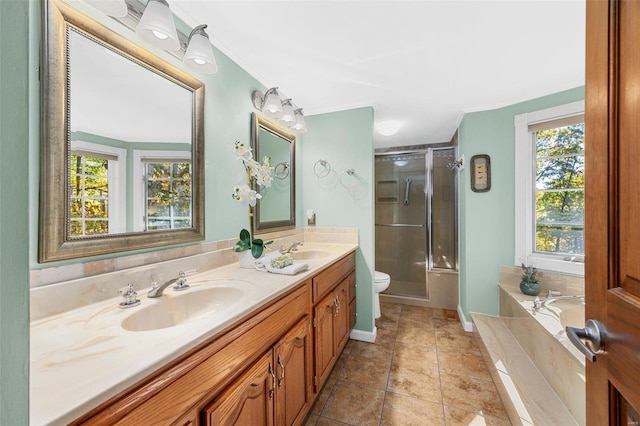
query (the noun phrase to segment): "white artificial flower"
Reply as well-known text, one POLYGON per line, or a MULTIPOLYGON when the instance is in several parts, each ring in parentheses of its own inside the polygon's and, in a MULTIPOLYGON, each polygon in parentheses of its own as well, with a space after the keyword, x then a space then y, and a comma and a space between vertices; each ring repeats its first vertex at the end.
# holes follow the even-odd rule
POLYGON ((245 162, 249 160, 253 160, 252 148, 250 147, 245 147, 245 145, 238 141, 235 142, 234 150, 237 159, 239 159, 245 162))
POLYGON ((255 191, 250 188, 246 183, 242 185, 238 185, 234 187, 234 191, 232 194, 233 199, 237 200, 243 205, 249 205, 253 207, 256 205, 257 200, 263 197, 255 191))

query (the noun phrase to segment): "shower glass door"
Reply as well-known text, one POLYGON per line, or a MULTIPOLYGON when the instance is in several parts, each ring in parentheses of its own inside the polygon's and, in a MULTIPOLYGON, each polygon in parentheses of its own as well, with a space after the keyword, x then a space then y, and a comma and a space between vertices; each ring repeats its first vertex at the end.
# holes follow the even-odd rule
POLYGON ((385 292, 396 295, 423 298, 427 298, 426 272, 428 255, 427 251, 427 192, 426 153, 415 153, 413 154, 385 155, 377 156, 375 160, 376 198, 375 208, 376 232, 375 244, 376 254, 376 270, 387 273, 391 276, 390 288, 385 292))

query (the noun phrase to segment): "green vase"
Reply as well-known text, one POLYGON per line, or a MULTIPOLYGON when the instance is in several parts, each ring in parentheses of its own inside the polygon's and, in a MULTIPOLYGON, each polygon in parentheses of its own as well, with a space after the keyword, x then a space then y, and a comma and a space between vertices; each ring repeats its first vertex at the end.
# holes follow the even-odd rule
POLYGON ((536 283, 521 281, 520 286, 521 292, 527 295, 533 296, 537 296, 540 294, 541 288, 539 283, 536 283))

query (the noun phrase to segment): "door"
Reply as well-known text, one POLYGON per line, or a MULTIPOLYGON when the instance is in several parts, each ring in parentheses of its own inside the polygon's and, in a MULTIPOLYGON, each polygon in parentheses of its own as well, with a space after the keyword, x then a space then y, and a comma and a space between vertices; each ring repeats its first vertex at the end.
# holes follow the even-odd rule
POLYGON ((586 129, 586 164, 586 248, 585 282, 586 286, 586 318, 598 321, 604 328, 604 352, 596 356, 594 362, 587 361, 587 424, 592 425, 638 425, 640 406, 640 158, 640 20, 640 1, 634 0, 603 1, 588 0, 587 8, 586 129))
POLYGON ((335 290, 334 294, 336 302, 335 321, 336 339, 335 343, 336 349, 336 354, 340 353, 342 349, 347 342, 349 337, 350 327, 349 292, 350 279, 347 276, 335 290))
POLYGON ((390 275, 391 281, 387 293, 397 295, 424 298, 428 297, 426 283, 427 257, 427 216, 426 193, 427 189, 426 178, 426 153, 412 153, 414 154, 380 155, 375 157, 375 234, 375 250, 376 254, 375 269, 390 275))
POLYGON ((334 342, 335 338, 334 319, 335 305, 334 293, 332 291, 314 307, 314 331, 315 353, 315 367, 314 371, 315 377, 315 391, 318 392, 330 373, 332 364, 336 356, 335 346, 334 342))
POLYGON ((305 317, 284 336, 274 348, 274 358, 276 365, 275 412, 276 424, 289 426, 296 424, 302 424, 310 401, 312 392, 311 385, 311 357, 310 326, 308 317, 305 317))
POLYGON ((273 398, 275 374, 272 364, 272 354, 271 350, 266 353, 251 367, 237 379, 208 406, 203 411, 203 425, 209 426, 232 425, 242 426, 247 425, 258 426, 273 425, 273 398))

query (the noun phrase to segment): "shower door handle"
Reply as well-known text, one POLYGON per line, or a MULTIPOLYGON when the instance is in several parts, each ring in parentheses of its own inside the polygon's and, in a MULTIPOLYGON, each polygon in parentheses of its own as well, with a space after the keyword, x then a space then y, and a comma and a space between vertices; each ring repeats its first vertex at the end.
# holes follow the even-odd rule
POLYGON ((409 200, 410 186, 412 181, 411 178, 406 178, 405 183, 406 183, 405 190, 405 195, 403 203, 405 205, 409 205, 410 201, 409 200))

